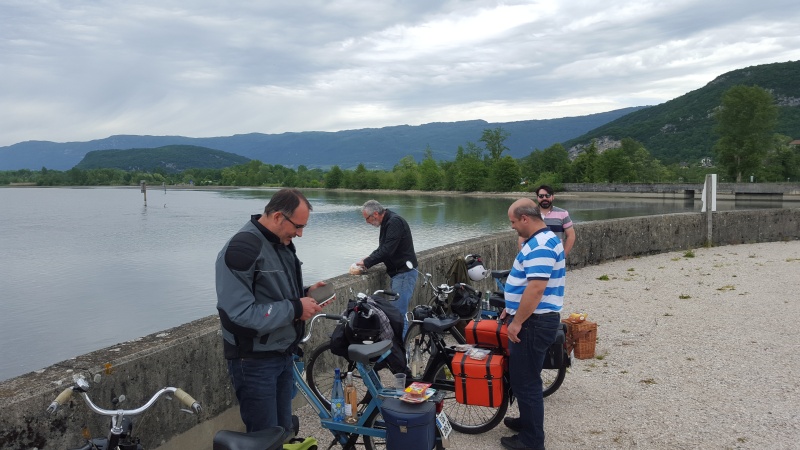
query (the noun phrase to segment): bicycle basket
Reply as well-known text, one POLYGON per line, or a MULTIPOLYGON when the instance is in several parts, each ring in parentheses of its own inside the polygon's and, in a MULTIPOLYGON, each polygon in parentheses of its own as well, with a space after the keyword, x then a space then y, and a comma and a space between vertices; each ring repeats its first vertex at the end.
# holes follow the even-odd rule
POLYGON ((472 317, 475 315, 480 304, 480 294, 469 286, 459 282, 454 288, 453 296, 453 300, 450 305, 451 312, 458 314, 461 318, 472 317))

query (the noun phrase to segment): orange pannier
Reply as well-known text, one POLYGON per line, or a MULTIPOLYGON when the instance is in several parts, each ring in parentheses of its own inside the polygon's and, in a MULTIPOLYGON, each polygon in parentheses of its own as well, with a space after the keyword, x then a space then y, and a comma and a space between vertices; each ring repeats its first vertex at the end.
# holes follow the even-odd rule
POLYGON ((502 321, 491 319, 486 319, 477 321, 473 320, 467 323, 464 332, 467 343, 475 346, 484 348, 501 349, 506 355, 508 351, 508 344, 507 325, 502 321))
POLYGON ((456 399, 459 403, 471 405, 497 407, 502 403, 504 392, 503 374, 505 361, 504 355, 491 353, 482 360, 477 360, 470 357, 463 352, 456 352, 452 362, 452 369, 454 377, 456 399))

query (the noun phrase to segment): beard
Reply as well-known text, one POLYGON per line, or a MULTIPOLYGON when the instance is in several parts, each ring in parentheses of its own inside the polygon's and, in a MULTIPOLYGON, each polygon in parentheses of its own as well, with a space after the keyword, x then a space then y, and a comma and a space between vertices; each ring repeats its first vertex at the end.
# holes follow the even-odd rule
POLYGON ((552 202, 551 201, 543 200, 539 202, 539 205, 541 208, 548 209, 552 206, 552 202))

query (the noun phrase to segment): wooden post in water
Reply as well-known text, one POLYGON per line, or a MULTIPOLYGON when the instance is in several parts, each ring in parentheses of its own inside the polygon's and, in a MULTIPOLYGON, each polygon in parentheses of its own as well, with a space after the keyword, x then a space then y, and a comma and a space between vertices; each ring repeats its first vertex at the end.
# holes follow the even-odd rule
POLYGON ((146 181, 144 180, 140 180, 141 192, 143 193, 144 199, 144 205, 146 208, 147 204, 146 187, 146 181))

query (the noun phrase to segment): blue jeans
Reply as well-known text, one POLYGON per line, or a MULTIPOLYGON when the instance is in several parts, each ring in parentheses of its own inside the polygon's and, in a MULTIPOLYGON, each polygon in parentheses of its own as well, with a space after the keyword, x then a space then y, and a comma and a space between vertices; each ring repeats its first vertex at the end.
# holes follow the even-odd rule
POLYGON ((287 430, 292 430, 292 393, 293 379, 291 363, 292 355, 276 355, 263 358, 227 359, 229 375, 240 406, 240 414, 248 432, 258 431, 269 427, 278 425, 287 430))
POLYGON ((414 292, 415 286, 418 276, 418 272, 415 270, 409 270, 409 271, 397 274, 393 277, 391 277, 391 290, 399 294, 399 298, 393 302, 403 316, 404 320, 403 339, 408 329, 408 321, 406 314, 408 311, 409 304, 414 292))
POLYGON ((520 441, 527 447, 538 449, 544 449, 545 434, 544 429, 544 410, 541 373, 544 360, 548 348, 555 342, 557 331, 560 326, 560 316, 557 312, 540 315, 533 314, 524 322, 518 335, 520 339, 519 343, 509 342, 509 371, 511 386, 518 403, 522 431, 518 433, 520 441))

